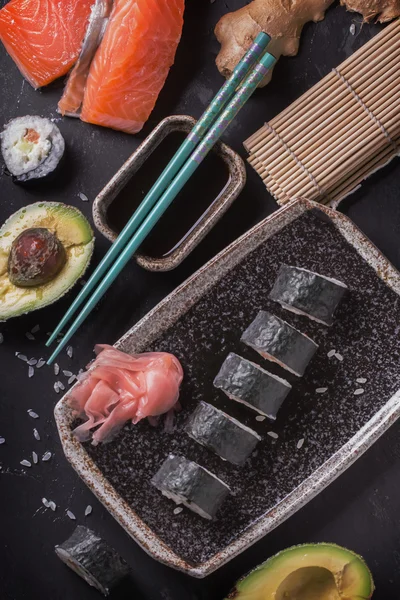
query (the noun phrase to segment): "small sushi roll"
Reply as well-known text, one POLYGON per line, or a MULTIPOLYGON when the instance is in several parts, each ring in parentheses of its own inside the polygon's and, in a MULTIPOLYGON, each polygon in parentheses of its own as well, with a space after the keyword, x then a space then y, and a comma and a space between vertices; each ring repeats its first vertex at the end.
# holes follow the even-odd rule
POLYGON ((105 596, 109 595, 110 591, 118 585, 129 573, 129 566, 119 555, 114 549, 109 546, 91 530, 82 526, 78 526, 73 533, 70 538, 60 545, 55 547, 55 551, 58 557, 69 567, 87 582, 90 586, 94 587, 105 596))
POLYGON ((241 357, 234 353, 230 353, 227 357, 222 366, 214 381, 214 386, 220 389, 230 398, 245 405, 272 420, 276 419, 277 413, 283 402, 291 389, 291 385, 285 380, 263 369, 257 365, 241 357))
POLYGON ((321 275, 302 268, 285 265, 281 265, 277 278, 269 297, 280 304, 284 308, 295 313, 306 316, 313 320, 329 326, 333 323, 333 315, 335 310, 348 289, 346 285, 338 280, 321 275))
POLYGON ((260 311, 254 320, 242 335, 241 340, 247 345, 255 350, 262 356, 269 361, 277 363, 285 369, 298 376, 302 376, 310 361, 318 348, 318 345, 311 339, 281 319, 270 313, 265 311, 260 311))
POLYGON ((65 142, 57 126, 48 119, 37 116, 17 117, 6 124, 3 131, 0 135, 1 143, 1 150, 6 166, 14 181, 21 183, 25 183, 44 178, 53 173, 58 166, 63 156, 65 148, 65 142))
POLYGON ((170 454, 153 478, 152 483, 163 495, 179 504, 183 504, 191 510, 206 519, 210 520, 214 518, 221 505, 230 492, 230 488, 218 478, 210 472, 196 463, 189 460, 183 457, 170 454))
POLYGON ((217 455, 235 465, 242 466, 253 451, 261 438, 258 434, 232 417, 211 405, 201 401, 191 416, 186 426, 186 433, 197 442, 214 451, 217 455))

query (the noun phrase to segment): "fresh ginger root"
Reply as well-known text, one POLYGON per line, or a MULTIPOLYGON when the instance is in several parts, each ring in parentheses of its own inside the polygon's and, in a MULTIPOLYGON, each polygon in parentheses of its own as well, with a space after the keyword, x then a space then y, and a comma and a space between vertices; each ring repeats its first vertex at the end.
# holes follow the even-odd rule
MULTIPOLYGON (((334 0, 253 0, 250 4, 234 12, 227 14, 221 18, 216 27, 215 32, 218 40, 221 44, 221 49, 216 60, 218 69, 225 77, 229 77, 232 71, 260 31, 268 33, 272 39, 267 49, 278 59, 281 55, 292 56, 297 54, 299 46, 300 37, 304 24, 310 21, 318 22, 324 18, 325 12, 334 0)), ((341 0, 341 4, 346 6, 348 10, 361 13, 365 21, 377 20, 381 22, 386 22, 400 15, 400 0, 341 0)), ((271 80, 272 70, 261 84, 265 85, 271 80)))
MULTIPOLYGON (((272 39, 268 47, 269 51, 278 59, 281 55, 294 56, 298 52, 300 37, 303 27, 309 21, 317 22, 323 19, 327 8, 331 5, 334 0, 254 0, 250 4, 234 12, 227 14, 221 18, 216 27, 215 32, 218 40, 221 44, 221 50, 216 60, 217 66, 220 71, 225 77, 229 77, 233 69, 251 45, 253 41, 260 31, 266 32, 272 39)), ((270 80, 272 75, 271 71, 261 85, 266 85, 270 80)))
POLYGON ((391 20, 399 16, 400 16, 400 0, 341 0, 341 5, 344 5, 350 11, 360 13, 363 17, 365 22, 369 22, 373 20, 383 23, 391 20))

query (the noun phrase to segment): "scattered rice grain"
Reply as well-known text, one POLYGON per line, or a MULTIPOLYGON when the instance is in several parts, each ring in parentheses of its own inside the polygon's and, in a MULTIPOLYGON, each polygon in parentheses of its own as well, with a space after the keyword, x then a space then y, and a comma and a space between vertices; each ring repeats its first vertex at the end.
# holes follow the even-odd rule
POLYGON ((31 333, 33 334, 37 333, 40 329, 40 325, 38 324, 36 325, 31 329, 31 333))
POLYGON ((34 427, 33 432, 34 438, 38 441, 42 440, 41 439, 40 435, 37 429, 35 428, 34 427))
POLYGON ((78 195, 80 199, 84 202, 88 202, 89 200, 89 199, 84 193, 80 192, 79 191, 78 195))
POLYGON ((6 441, 4 437, 0 437, 0 445, 5 443, 6 441))
POLYGON ((57 506, 55 502, 54 501, 50 501, 49 504, 50 509, 54 512, 56 510, 57 506))
POLYGON ((74 374, 72 372, 67 370, 63 370, 63 372, 64 376, 69 377, 70 377, 74 374))
POLYGON ((66 513, 68 517, 72 520, 76 520, 76 518, 74 514, 75 513, 73 513, 69 510, 68 509, 66 513))
POLYGON ((69 385, 74 382, 77 378, 76 375, 73 374, 68 380, 67 382, 68 384, 69 385))
POLYGON ((35 340, 35 336, 30 332, 26 332, 25 335, 25 336, 28 340, 33 341, 35 340))
POLYGON ((297 449, 301 449, 305 441, 305 438, 301 438, 297 443, 297 449))
POLYGON ((34 451, 33 450, 32 455, 33 463, 36 464, 38 463, 38 456, 36 452, 34 451))
POLYGON ((330 350, 327 354, 328 358, 329 358, 333 357, 336 353, 336 351, 337 350, 334 349, 330 350))
POLYGON ((59 390, 64 391, 65 389, 65 385, 60 381, 56 382, 58 383, 59 390))
POLYGON ((26 467, 30 467, 32 466, 31 462, 25 459, 21 461, 20 462, 21 465, 26 467))
POLYGON ((36 365, 36 369, 40 369, 41 368, 45 365, 46 361, 42 358, 40 358, 37 363, 36 365))
POLYGON ((54 374, 57 376, 58 375, 60 371, 60 367, 59 367, 58 363, 54 363, 54 374))
POLYGON ((16 353, 17 358, 25 362, 29 361, 28 360, 27 356, 19 353, 16 353))
POLYGON ((34 376, 35 371, 33 366, 29 366, 28 371, 28 377, 30 378, 34 376))
POLYGON ((57 393, 59 393, 60 389, 59 388, 59 383, 57 380, 54 384, 54 391, 57 393))
POLYGON ((31 409, 28 409, 27 414, 28 412, 28 414, 31 418, 38 419, 39 417, 39 416, 36 412, 31 409))
POLYGON ((267 434, 268 435, 272 438, 274 439, 278 439, 278 434, 272 431, 268 431, 267 434))
POLYGON ((72 346, 68 346, 66 350, 66 352, 69 358, 72 358, 73 356, 73 348, 72 346))
POLYGON ((84 514, 85 516, 89 516, 92 512, 92 510, 93 510, 91 505, 88 505, 85 510, 84 514))
POLYGON ((49 508, 50 504, 48 500, 46 498, 42 498, 42 502, 45 507, 48 508, 49 508))
POLYGON ((350 25, 350 31, 351 35, 355 35, 356 29, 356 27, 354 23, 350 25))
POLYGON ((357 378, 356 381, 357 383, 364 384, 368 381, 367 380, 366 378, 357 378))
POLYGON ((37 363, 38 362, 37 359, 33 358, 32 358, 28 361, 27 362, 28 366, 35 366, 37 363))
POLYGON ((266 417, 262 415, 259 415, 255 417, 256 421, 262 422, 263 421, 267 418, 266 417))
POLYGON ((343 356, 339 353, 336 352, 335 355, 336 359, 340 361, 341 363, 343 360, 343 356))
POLYGON ((321 388, 316 388, 316 393, 321 394, 325 393, 328 389, 327 387, 319 387, 321 388))
POLYGON ((176 516, 177 515, 183 511, 183 508, 181 507, 176 507, 173 512, 176 516))
POLYGON ((354 391, 354 395, 359 395, 363 394, 365 390, 363 388, 359 388, 354 391))
POLYGON ((47 451, 42 457, 42 461, 45 462, 50 460, 52 456, 52 453, 49 451, 47 451))

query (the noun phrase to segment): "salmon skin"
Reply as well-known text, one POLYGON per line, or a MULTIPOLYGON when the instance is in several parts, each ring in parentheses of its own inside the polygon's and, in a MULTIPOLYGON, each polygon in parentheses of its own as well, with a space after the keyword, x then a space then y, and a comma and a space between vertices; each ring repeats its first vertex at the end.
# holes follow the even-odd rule
POLYGON ((176 51, 181 35, 183 24, 184 0, 115 0, 109 23, 100 46, 93 60, 87 82, 82 109, 81 119, 87 122, 135 134, 140 131, 152 111, 174 61, 176 51))
POLYGON ((58 111, 63 115, 78 117, 84 95, 84 91, 92 60, 105 32, 112 6, 112 0, 96 0, 92 7, 89 23, 78 60, 69 76, 63 95, 58 104, 58 111))
POLYGON ((22 74, 35 89, 46 85, 67 73, 75 63, 78 57, 87 26, 93 0, 11 0, 0 12, 0 38, 8 52, 15 62, 22 74))

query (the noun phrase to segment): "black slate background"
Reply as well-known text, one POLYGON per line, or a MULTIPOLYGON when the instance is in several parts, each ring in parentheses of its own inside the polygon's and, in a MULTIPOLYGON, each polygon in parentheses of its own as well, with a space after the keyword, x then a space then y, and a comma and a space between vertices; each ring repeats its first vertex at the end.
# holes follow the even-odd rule
MULTIPOLYGON (((377 587, 376 600, 397 600, 400 596, 400 531, 399 520, 400 490, 400 424, 396 424, 352 468, 302 510, 259 543, 204 581, 193 580, 153 561, 124 532, 86 488, 63 457, 52 415, 57 397, 52 388, 55 377, 46 366, 28 381, 26 365, 14 357, 15 350, 36 357, 46 354, 44 347, 45 332, 52 329, 71 301, 74 293, 48 309, 0 325, 5 341, 0 347, 0 434, 7 439, 0 451, 0 600, 50 600, 95 599, 100 597, 56 559, 52 547, 69 536, 75 526, 64 514, 68 507, 82 524, 85 505, 93 504, 93 514, 85 521, 120 551, 133 567, 133 579, 113 595, 112 600, 217 600, 223 597, 236 578, 277 551, 294 543, 331 540, 363 554, 373 572, 377 587), (34 450, 41 453, 49 449, 55 453, 51 461, 24 472, 19 462, 34 450), (41 509, 41 497, 52 499, 59 505, 56 514, 41 509), (38 323, 42 326, 35 342, 28 342, 24 333, 38 323), (31 407, 40 414, 40 420, 32 420, 25 412, 31 407), (36 442, 31 433, 35 425, 42 434, 42 442, 36 442)), ((58 123, 68 145, 68 162, 61 177, 50 186, 27 192, 2 174, 0 178, 0 216, 2 221, 21 206, 40 199, 58 200, 77 205, 91 219, 91 203, 82 203, 77 194, 83 192, 92 200, 146 134, 162 117, 173 113, 200 114, 222 82, 213 62, 219 48, 212 29, 221 15, 244 4, 243 0, 218 0, 214 2, 187 0, 186 24, 176 63, 143 135, 132 137, 70 120, 58 123)), ((59 360, 63 368, 75 371, 90 359, 94 342, 112 343, 155 304, 224 246, 276 208, 256 174, 248 167, 248 184, 239 199, 208 237, 176 271, 163 274, 148 273, 131 263, 74 339, 74 357, 59 360)), ((336 6, 329 10, 325 22, 305 27, 300 56, 279 61, 272 83, 249 102, 223 139, 244 155, 241 142, 265 121, 275 115, 350 54, 380 28, 366 25, 360 31, 359 18, 336 6), (358 35, 352 37, 348 28, 355 21, 358 35)), ((400 268, 400 220, 399 183, 400 167, 398 159, 375 175, 340 208, 350 216, 396 266, 400 268)), ((56 118, 55 107, 63 86, 59 82, 38 93, 24 83, 12 61, 1 48, 0 69, 1 124, 16 115, 35 114, 56 118)), ((109 243, 98 235, 93 265, 105 253, 109 243)))

